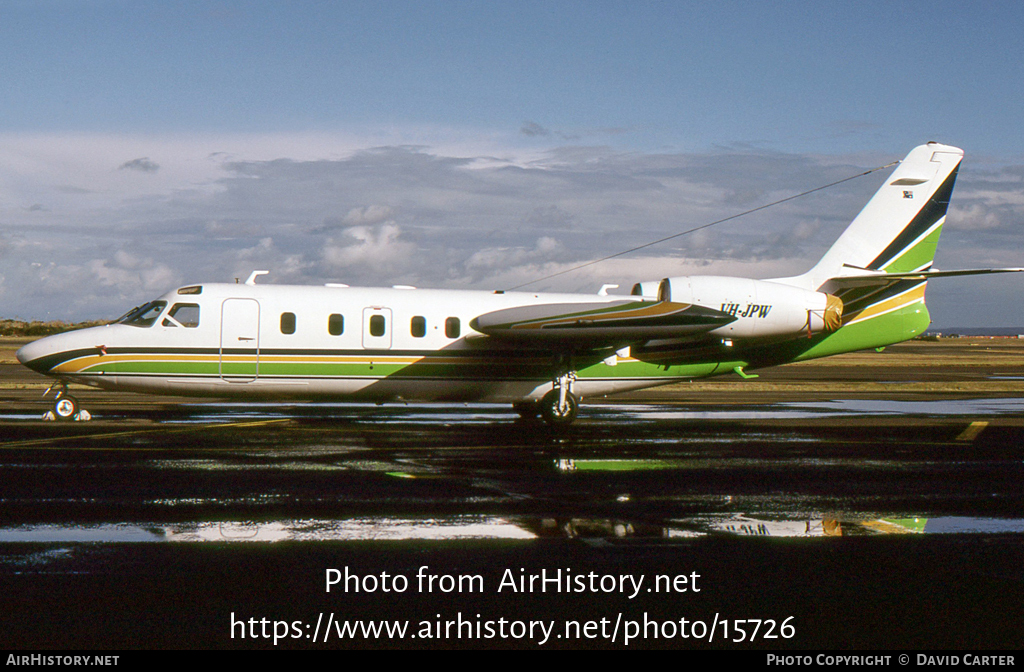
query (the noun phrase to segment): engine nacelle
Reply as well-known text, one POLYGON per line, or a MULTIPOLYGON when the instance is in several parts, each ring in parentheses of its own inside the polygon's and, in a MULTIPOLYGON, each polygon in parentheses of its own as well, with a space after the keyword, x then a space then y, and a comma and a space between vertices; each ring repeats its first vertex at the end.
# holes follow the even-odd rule
POLYGON ((723 311, 737 318, 734 322, 709 332, 724 337, 775 337, 836 331, 841 324, 843 305, 839 298, 832 295, 768 281, 734 277, 712 276, 687 276, 662 279, 658 291, 658 300, 694 304, 723 311))
POLYGON ((631 291, 631 295, 636 296, 641 296, 649 298, 658 297, 661 281, 646 281, 634 284, 631 291))

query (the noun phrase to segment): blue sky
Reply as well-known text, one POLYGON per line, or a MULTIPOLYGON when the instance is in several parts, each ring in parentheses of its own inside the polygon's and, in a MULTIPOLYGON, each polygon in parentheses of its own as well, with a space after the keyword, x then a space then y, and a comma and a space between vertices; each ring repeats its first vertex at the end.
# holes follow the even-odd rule
MULTIPOLYGON (((1024 4, 1008 2, 833 3, 535 2, 155 2, 41 0, 0 5, 0 315, 76 319, 113 315, 178 283, 229 279, 257 267, 272 269, 270 281, 494 288, 598 257, 900 158, 916 145, 933 139, 962 147, 967 153, 937 261, 940 268, 1020 264, 1024 202, 1024 45, 1024 4)), ((546 288, 593 291, 605 281, 627 284, 654 274, 731 273, 768 277, 800 272, 822 253, 882 181, 877 175, 643 255, 561 278, 546 288)), ((1020 291, 1020 277, 929 283, 929 302, 937 326, 1010 326, 1024 323, 1003 311, 1020 291)))

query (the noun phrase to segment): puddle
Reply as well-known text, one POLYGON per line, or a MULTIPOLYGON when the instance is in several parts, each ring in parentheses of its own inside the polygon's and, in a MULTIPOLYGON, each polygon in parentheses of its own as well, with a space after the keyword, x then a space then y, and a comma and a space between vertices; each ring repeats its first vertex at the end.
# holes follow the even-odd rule
POLYGON ((138 542, 249 542, 399 540, 532 539, 536 534, 503 518, 467 516, 421 519, 381 518, 358 518, 339 520, 300 520, 259 522, 235 521, 162 524, 126 524, 65 525, 53 524, 0 528, 0 543, 53 543, 90 542, 113 543, 138 542))
MULTIPOLYGON (((1024 414, 1024 398, 990 398, 923 401, 854 399, 808 402, 782 402, 770 404, 709 406, 702 405, 583 403, 579 416, 582 420, 620 422, 625 418, 632 421, 802 419, 841 416, 914 415, 989 415, 1024 414)), ((164 420, 165 425, 235 423, 250 420, 275 420, 305 418, 331 418, 369 425, 393 423, 433 425, 444 424, 506 424, 518 418, 509 404, 466 403, 391 403, 380 405, 371 403, 318 402, 284 406, 272 402, 254 403, 181 404, 181 408, 189 413, 189 417, 164 420)), ((36 414, 0 413, 0 422, 40 420, 36 414)), ((1024 379, 1007 375, 996 379, 1024 379)))
MULTIPOLYGON (((965 399, 922 401, 906 401, 859 399, 809 402, 782 402, 774 404, 754 406, 682 407, 675 408, 665 405, 619 405, 603 413, 607 417, 624 414, 637 421, 650 420, 739 420, 762 419, 805 419, 842 416, 915 415, 937 416, 952 415, 991 415, 1024 414, 1024 398, 993 398, 989 399, 965 399)), ((593 417, 589 412, 586 417, 593 417)))
POLYGON ((798 409, 804 409, 818 416, 851 414, 858 415, 997 415, 1024 413, 1024 399, 1016 398, 993 398, 991 399, 969 399, 922 401, 844 400, 824 402, 801 402, 780 404, 781 406, 798 409))
POLYGON ((464 516, 413 518, 368 517, 336 520, 310 519, 261 522, 222 521, 157 524, 106 523, 85 525, 51 524, 0 528, 0 543, 164 543, 322 541, 504 539, 525 540, 540 538, 690 538, 717 535, 752 537, 827 537, 902 534, 1024 534, 1024 519, 969 517, 882 517, 770 516, 758 517, 733 514, 724 516, 699 515, 657 523, 615 519, 464 516))

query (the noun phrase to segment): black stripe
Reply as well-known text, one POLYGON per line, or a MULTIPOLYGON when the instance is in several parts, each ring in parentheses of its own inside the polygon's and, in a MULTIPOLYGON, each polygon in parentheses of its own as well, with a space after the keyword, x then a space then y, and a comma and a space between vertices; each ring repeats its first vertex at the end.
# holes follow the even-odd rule
POLYGON ((89 348, 56 353, 40 357, 23 364, 29 368, 40 373, 47 374, 54 368, 67 361, 81 357, 101 354, 99 348, 89 348))
POLYGON ((914 241, 946 215, 954 184, 959 168, 959 163, 940 187, 905 228, 866 268, 873 270, 880 270, 898 256, 914 241))

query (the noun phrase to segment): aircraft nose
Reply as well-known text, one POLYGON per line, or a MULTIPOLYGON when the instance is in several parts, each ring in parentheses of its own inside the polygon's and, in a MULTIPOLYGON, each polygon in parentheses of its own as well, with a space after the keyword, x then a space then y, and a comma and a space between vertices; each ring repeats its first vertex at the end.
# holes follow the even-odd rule
POLYGON ((51 363, 47 361, 46 355, 50 354, 51 349, 43 342, 48 340, 44 338, 25 345, 16 351, 16 357, 20 363, 33 370, 43 374, 47 374, 52 367, 51 363))

